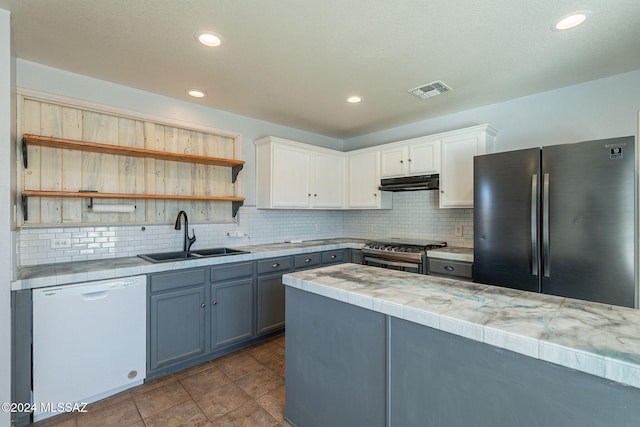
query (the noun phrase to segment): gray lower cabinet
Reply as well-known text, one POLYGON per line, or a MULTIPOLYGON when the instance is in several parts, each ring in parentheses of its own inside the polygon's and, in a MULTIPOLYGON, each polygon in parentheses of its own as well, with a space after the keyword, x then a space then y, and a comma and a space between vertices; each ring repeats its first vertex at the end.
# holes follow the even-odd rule
POLYGON ((312 427, 352 427, 356 426, 383 427, 386 421, 386 322, 385 315, 287 286, 286 291, 286 312, 287 320, 286 359, 285 415, 288 421, 297 426, 312 427))
POLYGON ((284 285, 282 282, 282 275, 293 270, 292 257, 288 256, 262 260, 257 262, 257 303, 258 329, 257 331, 259 335, 270 333, 284 328, 285 320, 285 300, 284 285))
POLYGON ((211 268, 211 276, 212 284, 210 290, 211 299, 210 334, 210 350, 214 350, 247 340, 254 337, 254 321, 255 317, 254 300, 254 262, 247 262, 211 268))
MULTIPOLYGON (((204 354, 206 350, 205 341, 205 310, 206 306, 204 276, 204 269, 202 269, 203 281, 197 285, 188 286, 183 282, 176 282, 176 289, 155 294, 151 293, 149 301, 149 370, 154 370, 177 362, 204 354)), ((152 277, 152 290, 154 282, 166 280, 170 278, 159 274, 152 277)))

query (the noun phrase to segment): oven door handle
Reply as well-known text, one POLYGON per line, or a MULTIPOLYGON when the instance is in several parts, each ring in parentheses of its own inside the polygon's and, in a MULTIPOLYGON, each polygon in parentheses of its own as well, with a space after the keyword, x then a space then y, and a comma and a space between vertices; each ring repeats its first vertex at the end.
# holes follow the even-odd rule
POLYGON ((369 262, 377 264, 391 266, 409 268, 419 268, 421 264, 417 263, 413 263, 394 261, 384 260, 377 258, 369 257, 365 257, 365 262, 369 262))

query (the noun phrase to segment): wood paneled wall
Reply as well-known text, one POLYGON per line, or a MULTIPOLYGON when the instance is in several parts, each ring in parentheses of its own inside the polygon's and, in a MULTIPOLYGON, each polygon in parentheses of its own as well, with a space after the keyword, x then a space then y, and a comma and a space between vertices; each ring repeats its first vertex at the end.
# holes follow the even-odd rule
MULTIPOLYGON (((61 190, 65 191, 96 190, 100 192, 183 195, 235 195, 235 186, 231 180, 231 168, 129 157, 35 146, 28 146, 28 168, 20 167, 19 190, 61 190)), ((18 135, 29 133, 83 141, 232 159, 237 151, 238 138, 172 126, 164 124, 69 106, 23 96, 21 100, 21 118, 18 125, 18 135)), ((191 221, 231 221, 231 202, 156 200, 99 200, 97 203, 136 204, 134 213, 95 213, 88 209, 89 199, 30 197, 28 201, 28 220, 23 225, 77 224, 94 223, 114 224, 129 223, 166 223, 174 221, 179 210, 185 210, 191 221)))

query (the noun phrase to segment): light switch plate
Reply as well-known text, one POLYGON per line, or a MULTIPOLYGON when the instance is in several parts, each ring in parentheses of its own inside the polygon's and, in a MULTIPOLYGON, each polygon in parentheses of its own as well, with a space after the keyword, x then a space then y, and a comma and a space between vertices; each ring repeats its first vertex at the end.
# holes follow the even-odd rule
POLYGON ((456 225, 454 231, 455 236, 459 236, 459 237, 463 236, 463 226, 461 225, 456 225))

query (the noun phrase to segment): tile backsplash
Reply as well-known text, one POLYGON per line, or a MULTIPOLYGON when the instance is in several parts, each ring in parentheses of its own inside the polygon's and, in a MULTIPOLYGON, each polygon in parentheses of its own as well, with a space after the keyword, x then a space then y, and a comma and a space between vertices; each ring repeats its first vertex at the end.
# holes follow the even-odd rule
MULTIPOLYGON (((221 246, 237 246, 278 242, 295 239, 308 240, 347 237, 370 239, 389 237, 403 237, 445 240, 451 246, 473 246, 473 209, 438 209, 438 193, 434 191, 418 191, 393 194, 393 210, 333 211, 275 210, 264 210, 253 207, 241 207, 236 223, 190 223, 189 229, 195 229, 197 240, 193 248, 203 248, 221 246), (462 227, 462 236, 455 236, 456 226, 462 227)), ((173 224, 153 225, 140 225, 71 227, 61 226, 46 228, 21 228, 17 234, 18 265, 29 265, 132 256, 143 253, 181 250, 184 231, 176 231, 173 224)))

